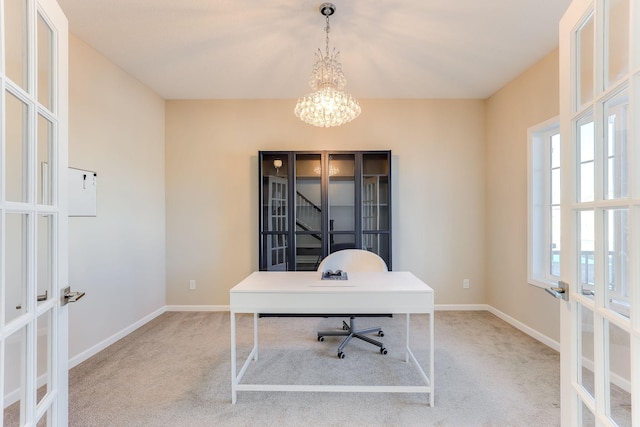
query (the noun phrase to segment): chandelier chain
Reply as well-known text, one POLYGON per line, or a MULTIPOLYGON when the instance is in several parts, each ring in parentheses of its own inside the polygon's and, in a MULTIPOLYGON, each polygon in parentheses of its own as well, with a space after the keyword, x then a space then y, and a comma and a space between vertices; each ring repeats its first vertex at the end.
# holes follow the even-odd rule
POLYGON ((326 55, 328 58, 329 54, 329 39, 330 27, 329 16, 327 13, 326 18, 326 25, 325 29, 326 33, 326 55))

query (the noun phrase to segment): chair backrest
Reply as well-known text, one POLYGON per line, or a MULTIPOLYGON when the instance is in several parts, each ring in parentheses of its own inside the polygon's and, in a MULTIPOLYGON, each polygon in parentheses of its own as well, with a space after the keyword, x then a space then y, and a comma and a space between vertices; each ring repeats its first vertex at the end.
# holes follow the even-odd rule
POLYGON ((353 272, 384 271, 388 271, 385 261, 375 253, 369 251, 358 249, 345 249, 332 253, 324 258, 318 267, 318 272, 323 272, 329 270, 342 270, 348 273, 353 272))

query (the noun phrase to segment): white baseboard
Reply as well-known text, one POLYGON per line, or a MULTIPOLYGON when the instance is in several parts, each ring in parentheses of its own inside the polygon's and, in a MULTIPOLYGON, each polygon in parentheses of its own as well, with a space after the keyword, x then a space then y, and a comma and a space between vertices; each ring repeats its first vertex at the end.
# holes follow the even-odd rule
POLYGON ((434 307, 435 311, 489 311, 489 306, 485 304, 436 304, 434 307))
POLYGON ((92 347, 75 356, 70 358, 68 367, 70 369, 74 367, 98 353, 117 341, 139 328, 160 315, 166 311, 166 306, 164 306, 146 316, 92 347))
POLYGON ((171 312, 182 311, 187 311, 191 312, 195 311, 206 312, 219 312, 230 311, 230 307, 227 305, 170 305, 165 307, 167 311, 171 312))
POLYGON ((560 350, 560 343, 552 339, 529 327, 521 322, 506 314, 498 310, 491 306, 486 306, 488 307, 488 311, 530 336, 551 348, 559 352, 560 350))

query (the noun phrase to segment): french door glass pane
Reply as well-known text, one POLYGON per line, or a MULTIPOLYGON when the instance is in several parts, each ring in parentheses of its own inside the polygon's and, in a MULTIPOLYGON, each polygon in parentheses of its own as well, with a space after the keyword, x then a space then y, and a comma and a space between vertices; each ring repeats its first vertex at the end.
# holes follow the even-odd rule
POLYGON ((583 202, 593 201, 595 194, 594 165, 595 156, 594 131, 593 115, 588 115, 580 120, 577 124, 578 128, 577 131, 578 161, 579 165, 578 172, 579 174, 578 201, 583 202))
POLYGON ((53 48, 53 32, 42 16, 38 13, 37 30, 37 38, 38 42, 37 51, 38 59, 37 76, 38 100, 41 105, 48 109, 52 109, 53 91, 53 86, 52 82, 53 76, 52 68, 53 48))
POLYGON ((7 76, 16 84, 25 90, 28 90, 27 83, 28 81, 27 76, 28 62, 27 47, 28 43, 27 38, 27 0, 10 0, 4 2, 5 46, 5 63, 7 76))
POLYGON ((578 383, 593 399, 595 395, 595 386, 593 370, 594 356, 594 321, 593 312, 583 305, 577 304, 578 326, 578 337, 581 341, 578 347, 578 383))
POLYGON ((52 411, 51 407, 50 407, 45 414, 43 414, 42 418, 37 422, 36 427, 44 427, 48 426, 53 425, 52 419, 53 415, 53 411, 52 411))
POLYGON ((36 275, 37 281, 38 303, 43 303, 46 299, 40 297, 52 298, 53 294, 52 292, 53 274, 52 243, 53 217, 50 215, 39 215, 37 223, 37 270, 36 275))
POLYGON ((52 180, 51 155, 52 148, 51 144, 53 133, 53 124, 47 119, 38 114, 37 143, 37 156, 38 180, 37 184, 38 188, 38 203, 48 205, 52 205, 52 180))
POLYGON ((328 189, 329 205, 329 231, 355 231, 355 156, 352 154, 331 154, 329 157, 329 185, 328 189))
POLYGON ((19 330, 7 338, 5 342, 5 357, 3 369, 5 374, 4 393, 4 400, 3 404, 8 405, 5 409, 3 420, 4 422, 3 427, 11 427, 23 425, 20 417, 24 418, 24 407, 25 391, 24 387, 26 363, 24 356, 26 353, 26 326, 19 330))
POLYGON ((561 196, 561 179, 560 181, 561 172, 559 163, 560 151, 560 143, 559 134, 555 134, 551 139, 551 205, 559 205, 561 196))
POLYGON ((552 206, 551 209, 551 228, 550 226, 551 236, 550 267, 550 274, 553 276, 560 277, 560 259, 561 253, 560 249, 561 245, 561 210, 560 206, 552 206))
POLYGON ((604 141, 605 147, 604 152, 606 157, 604 165, 605 167, 605 197, 608 199, 621 198, 627 197, 628 193, 628 117, 629 97, 626 91, 603 103, 604 105, 604 141))
POLYGON ((51 373, 49 356, 51 353, 51 312, 50 310, 38 317, 36 326, 37 330, 36 355, 38 385, 37 394, 37 402, 40 402, 50 390, 51 373))
POLYGON ((28 145, 27 116, 28 114, 27 105, 8 91, 6 93, 6 160, 5 164, 6 170, 6 199, 10 201, 21 202, 27 202, 27 151, 28 145))
POLYGON ((594 95, 593 93, 594 83, 594 18, 592 13, 579 28, 576 35, 578 59, 577 60, 578 70, 576 79, 578 86, 576 91, 578 98, 577 106, 579 107, 592 100, 594 95))
POLYGON ((607 31, 605 44, 607 47, 607 54, 605 59, 608 63, 604 68, 606 74, 605 85, 605 89, 609 87, 623 77, 628 72, 629 66, 629 0, 607 0, 605 17, 607 31))
POLYGON ((629 217, 627 209, 611 209, 606 211, 605 218, 605 228, 607 236, 604 243, 606 247, 607 261, 605 267, 606 275, 608 282, 606 287, 607 297, 606 299, 608 308, 628 318, 630 314, 629 284, 629 234, 628 219, 629 217))
POLYGON ((581 292, 585 295, 592 297, 595 293, 594 283, 595 285, 594 268, 595 261, 594 252, 594 238, 595 234, 594 221, 594 210, 579 211, 579 251, 578 255, 579 259, 579 275, 581 286, 581 292))
POLYGON ((5 283, 6 287, 5 302, 5 319, 6 323, 10 322, 22 314, 26 312, 26 296, 27 276, 26 272, 27 254, 27 231, 28 217, 26 214, 6 213, 5 220, 6 229, 5 234, 6 238, 5 265, 5 283))
POLYGON ((590 410, 583 402, 581 405, 582 410, 581 415, 582 420, 580 421, 582 422, 578 422, 578 425, 582 427, 596 427, 595 416, 590 410))
POLYGON ((628 385, 631 377, 630 350, 630 334, 617 326, 610 322, 606 322, 608 325, 608 334, 609 338, 608 345, 609 352, 608 356, 610 377, 609 391, 610 397, 610 406, 607 414, 616 425, 622 427, 632 427, 631 410, 631 394, 623 388, 623 383, 628 385))
POLYGON ((560 207, 561 197, 561 175, 560 162, 561 158, 560 133, 553 133, 550 137, 549 146, 550 150, 549 155, 551 176, 550 189, 551 187, 550 214, 550 225, 549 230, 551 234, 550 239, 551 247, 549 252, 550 256, 549 264, 550 268, 549 272, 551 276, 560 277, 560 258, 561 236, 561 211, 560 207))

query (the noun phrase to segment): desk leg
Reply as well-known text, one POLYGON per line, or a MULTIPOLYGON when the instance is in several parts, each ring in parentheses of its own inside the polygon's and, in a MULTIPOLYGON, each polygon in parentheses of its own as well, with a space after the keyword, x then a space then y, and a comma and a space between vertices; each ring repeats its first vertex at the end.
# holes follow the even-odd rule
POLYGON ((409 362, 410 341, 410 315, 408 312, 406 315, 406 343, 405 358, 405 362, 409 362))
POLYGON ((231 311, 230 315, 231 337, 231 376, 232 382, 231 386, 232 390, 232 404, 235 404, 237 399, 237 392, 236 388, 237 384, 237 378, 236 355, 236 316, 234 311, 231 311))
POLYGON ((434 398, 435 391, 434 378, 435 364, 434 333, 435 328, 434 325, 434 317, 435 311, 431 311, 429 314, 429 332, 430 336, 429 340, 430 344, 430 360, 429 375, 431 388, 430 399, 430 406, 434 408, 435 396, 434 398))
POLYGON ((254 313, 254 347, 255 351, 254 356, 254 361, 258 361, 258 313, 254 313))

